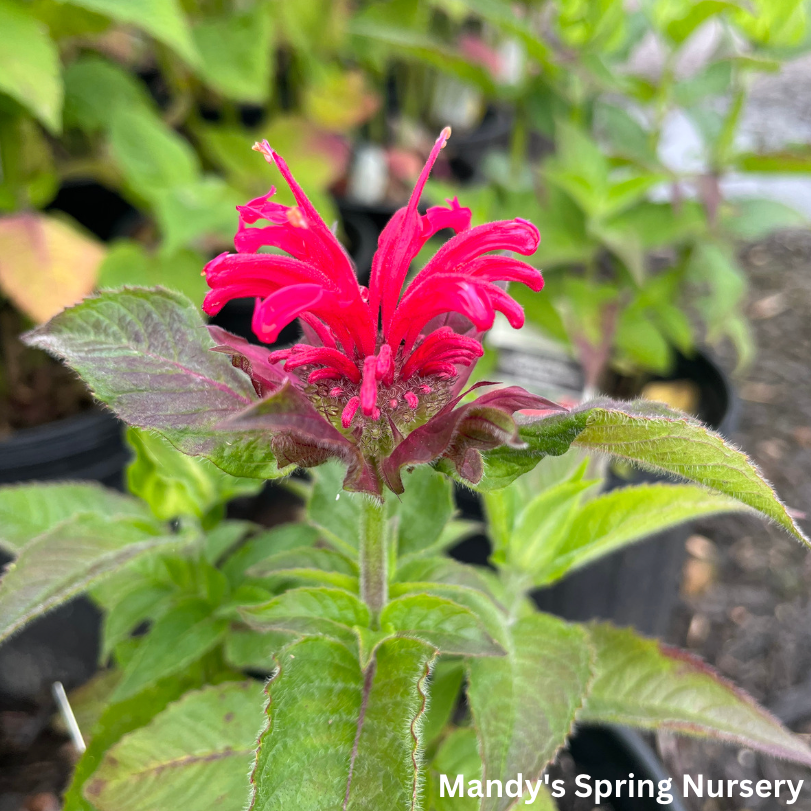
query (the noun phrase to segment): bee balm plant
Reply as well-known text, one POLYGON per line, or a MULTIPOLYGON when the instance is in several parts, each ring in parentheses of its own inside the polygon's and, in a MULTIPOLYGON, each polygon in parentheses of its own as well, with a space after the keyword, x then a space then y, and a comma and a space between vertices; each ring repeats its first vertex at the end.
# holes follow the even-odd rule
POLYGON ((541 291, 541 273, 509 254, 532 254, 540 235, 523 219, 470 228, 470 212, 456 201, 419 213, 419 195, 448 132, 436 144, 408 205, 396 213, 382 234, 368 289, 357 284, 351 262, 278 155, 266 143, 257 147, 290 184, 298 205, 282 207, 269 194, 240 207, 236 250, 207 264, 205 312, 214 313, 233 297, 256 296, 254 329, 261 342, 273 342, 283 327, 298 319, 303 340, 287 348, 266 348, 206 326, 196 305, 168 289, 123 288, 90 297, 27 335, 26 341, 63 359, 130 428, 134 455, 127 496, 84 483, 0 488, 0 543, 16 557, 0 583, 0 640, 82 590, 103 608, 102 672, 84 692, 92 694, 87 751, 79 761, 64 804, 67 811, 144 811, 182 806, 198 809, 446 809, 441 777, 452 765, 468 784, 528 780, 525 796, 465 798, 466 807, 502 810, 522 802, 551 808, 553 801, 538 781, 577 723, 609 722, 718 738, 811 766, 811 749, 696 659, 607 624, 571 624, 535 610, 528 593, 597 557, 684 519, 725 511, 756 511, 806 543, 790 514, 745 455, 690 417, 657 405, 599 400, 568 410, 518 388, 466 383, 497 312, 519 329, 524 315, 504 287, 506 281, 541 291), (546 489, 523 475, 577 450, 611 455, 685 480, 593 497, 598 485, 572 466, 546 489), (269 530, 223 517, 226 500, 299 468, 311 469, 310 481, 288 483, 306 501, 302 519, 269 530), (443 554, 471 528, 454 517, 453 480, 485 493, 495 572, 457 562, 443 554), (404 290, 410 264, 429 236, 448 227, 456 233, 404 290), (257 252, 263 245, 281 249, 283 255, 257 252))

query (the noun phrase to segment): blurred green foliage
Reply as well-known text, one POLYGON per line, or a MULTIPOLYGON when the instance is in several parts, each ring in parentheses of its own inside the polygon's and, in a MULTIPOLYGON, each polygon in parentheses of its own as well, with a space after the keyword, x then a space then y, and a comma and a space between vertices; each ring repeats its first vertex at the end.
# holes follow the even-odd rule
MULTIPOLYGON (((618 368, 667 371, 675 349, 687 353, 698 341, 732 338, 744 363, 753 352, 742 307, 747 283, 736 257, 735 240, 760 238, 776 228, 805 224, 802 216, 773 200, 725 200, 722 183, 729 173, 807 172, 811 166, 809 144, 788 145, 775 152, 759 153, 737 136, 755 78, 806 50, 809 37, 807 0, 639 0, 629 12, 619 0, 224 0, 0 0, 0 212, 46 208, 65 185, 93 182, 115 191, 140 213, 117 226, 97 280, 101 286, 162 283, 200 297, 199 269, 211 254, 228 248, 235 228, 234 205, 266 192, 279 176, 248 148, 258 138, 269 138, 330 222, 336 217, 332 194, 345 188, 352 147, 370 141, 383 145, 391 175, 387 204, 404 190, 439 125, 454 123, 457 143, 480 137, 474 176, 463 188, 446 180, 432 183, 432 196, 457 194, 478 221, 521 216, 537 223, 544 238, 535 259, 549 279, 543 304, 518 291, 532 322, 567 345, 589 366, 588 356, 610 356, 618 368), (662 140, 675 115, 687 119, 701 141, 698 156, 688 167, 668 159, 662 140), (488 138, 487 122, 497 110, 504 122, 502 138, 488 138)), ((292 202, 287 189, 279 188, 279 200, 292 202)))

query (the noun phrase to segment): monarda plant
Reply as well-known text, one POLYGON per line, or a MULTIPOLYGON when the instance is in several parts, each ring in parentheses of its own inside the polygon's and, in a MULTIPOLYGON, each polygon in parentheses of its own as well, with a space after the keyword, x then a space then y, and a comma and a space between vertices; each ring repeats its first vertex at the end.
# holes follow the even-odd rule
POLYGON ((504 282, 542 288, 540 273, 509 253, 532 254, 540 235, 521 219, 470 228, 470 212, 456 201, 419 213, 419 195, 448 132, 443 132, 407 206, 397 212, 381 236, 368 290, 358 285, 351 262, 281 160, 266 143, 256 147, 281 170, 296 197, 295 208, 275 204, 271 193, 240 208, 236 250, 208 263, 205 311, 213 314, 232 297, 256 296, 254 331, 266 343, 297 318, 303 339, 286 349, 266 349, 206 325, 196 304, 166 289, 123 288, 92 296, 25 336, 76 369, 97 398, 127 423, 134 454, 125 495, 80 482, 0 488, 0 544, 15 557, 0 583, 0 640, 82 590, 104 610, 100 675, 72 696, 88 743, 64 800, 66 811, 341 809, 506 809, 521 802, 551 809, 555 803, 538 780, 576 725, 608 722, 717 738, 811 766, 811 750, 747 697, 695 658, 605 623, 573 624, 536 611, 529 594, 610 551, 686 519, 726 511, 755 511, 807 542, 782 503, 746 456, 692 418, 655 404, 599 400, 568 410, 523 390, 467 380, 498 311, 519 329, 524 318, 504 282), (224 505, 234 496, 255 491, 267 479, 279 479, 306 504, 301 519, 269 529, 225 518, 224 505), (472 528, 454 515, 454 480, 482 492, 493 549, 490 569, 462 564, 443 554, 472 528), (589 477, 584 454, 610 455, 683 481, 600 493, 600 481, 589 477), (428 238, 444 228, 457 232, 405 287, 409 267, 428 238), (522 775, 525 797, 491 796, 477 787, 522 775), (441 775, 464 774, 465 798, 440 796, 441 775), (309 480, 288 477, 297 467, 311 469, 309 480))

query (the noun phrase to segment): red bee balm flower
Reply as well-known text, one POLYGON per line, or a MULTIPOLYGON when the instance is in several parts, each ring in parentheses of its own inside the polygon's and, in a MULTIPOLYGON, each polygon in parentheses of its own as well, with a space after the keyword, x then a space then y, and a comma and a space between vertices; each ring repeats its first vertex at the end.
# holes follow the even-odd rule
POLYGON ((544 287, 541 273, 522 261, 491 251, 513 251, 527 256, 535 252, 540 238, 536 227, 520 218, 470 227, 471 212, 454 200, 420 214, 417 205, 431 169, 451 132, 447 127, 435 144, 407 205, 395 213, 380 236, 368 289, 358 284, 352 261, 294 179, 284 160, 265 142, 253 147, 278 167, 293 192, 298 206, 288 207, 272 201, 275 190, 238 208, 240 221, 235 243, 238 253, 219 255, 203 271, 211 289, 202 308, 213 316, 232 298, 257 296, 252 328, 262 342, 274 342, 282 329, 298 317, 306 340, 289 348, 273 351, 254 346, 215 327, 211 330, 221 350, 250 375, 258 394, 265 399, 235 421, 246 428, 264 425, 275 432, 273 447, 280 462, 309 467, 337 455, 350 465, 345 487, 379 494, 384 481, 394 492, 402 492, 401 467, 447 459, 461 476, 475 483, 484 474, 480 452, 504 444, 520 444, 512 415, 519 410, 560 410, 559 406, 516 387, 494 390, 460 407, 461 390, 482 351, 481 335, 493 325, 496 312, 502 312, 515 329, 525 322, 521 307, 505 292, 503 282, 521 282, 538 292, 544 287), (448 227, 456 233, 402 291, 410 264, 428 239, 448 227), (255 253, 262 246, 276 247, 289 255, 255 253), (261 219, 270 225, 253 227, 261 219))

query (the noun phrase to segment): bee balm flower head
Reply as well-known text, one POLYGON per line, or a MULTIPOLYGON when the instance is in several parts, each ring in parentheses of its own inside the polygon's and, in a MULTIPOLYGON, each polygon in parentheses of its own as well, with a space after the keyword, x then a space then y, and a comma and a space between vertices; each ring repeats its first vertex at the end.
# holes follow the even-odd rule
POLYGON ((219 350, 230 353, 235 363, 250 373, 259 395, 271 397, 283 386, 306 399, 324 423, 323 436, 281 427, 274 448, 281 460, 308 467, 336 454, 349 463, 348 488, 379 492, 382 482, 399 492, 401 466, 448 458, 462 476, 476 482, 482 475, 480 451, 518 440, 512 415, 517 410, 558 408, 515 387, 493 391, 458 409, 459 392, 482 351, 481 335, 492 326, 497 312, 502 312, 515 329, 525 320, 521 308, 506 292, 504 282, 520 282, 539 292, 543 286, 541 273, 524 262, 492 251, 534 254, 540 239, 537 228, 522 218, 470 227, 471 212, 455 200, 420 213, 417 205, 431 170, 451 131, 447 127, 437 140, 407 205, 396 212, 380 236, 368 288, 359 284, 349 256, 299 187, 285 162, 265 141, 253 147, 278 167, 298 203, 292 208, 272 201, 275 190, 238 208, 240 219, 235 241, 236 254, 222 254, 207 265, 204 272, 210 288, 203 309, 213 316, 232 298, 256 297, 252 328, 260 340, 271 344, 285 326, 299 318, 305 340, 275 352, 252 346, 213 327, 219 350), (427 240, 445 228, 456 232, 403 290, 410 265, 427 240), (263 245, 281 249, 286 255, 256 253, 263 245))

